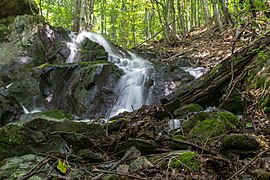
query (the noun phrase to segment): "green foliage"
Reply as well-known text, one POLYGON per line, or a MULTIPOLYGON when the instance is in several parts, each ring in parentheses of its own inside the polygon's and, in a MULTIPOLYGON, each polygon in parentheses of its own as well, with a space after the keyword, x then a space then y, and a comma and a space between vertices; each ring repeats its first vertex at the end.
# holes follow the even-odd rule
POLYGON ((65 115, 62 111, 58 110, 49 110, 47 111, 41 112, 40 115, 45 115, 43 116, 51 117, 57 119, 65 119, 63 118, 71 119, 72 117, 72 115, 68 114, 69 115, 65 115))
POLYGON ((198 154, 194 152, 183 152, 178 156, 172 159, 170 162, 169 166, 172 168, 177 169, 184 168, 193 172, 195 172, 199 171, 200 165, 200 163, 198 159, 198 154))
POLYGON ((63 173, 63 174, 67 174, 68 170, 69 170, 69 167, 66 161, 62 159, 58 159, 57 169, 63 173))

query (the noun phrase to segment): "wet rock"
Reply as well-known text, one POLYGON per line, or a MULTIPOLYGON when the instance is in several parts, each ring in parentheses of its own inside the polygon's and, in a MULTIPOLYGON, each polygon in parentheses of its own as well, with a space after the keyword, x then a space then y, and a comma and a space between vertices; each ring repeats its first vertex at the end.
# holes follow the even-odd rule
POLYGON ((159 63, 155 62, 157 63, 153 63, 153 65, 155 69, 155 75, 154 79, 155 83, 153 90, 153 103, 156 104, 160 104, 163 99, 167 99, 170 100, 176 98, 178 95, 177 91, 177 87, 182 86, 182 85, 192 81, 194 78, 189 73, 184 71, 180 66, 172 64, 167 64, 159 63))
POLYGON ((111 108, 116 97, 115 93, 113 91, 117 83, 118 78, 120 77, 116 67, 112 63, 90 62, 86 62, 80 64, 74 65, 70 65, 56 66, 50 65, 43 67, 40 76, 41 79, 40 84, 40 88, 46 102, 45 106, 49 109, 57 109, 62 110, 66 113, 72 113, 82 117, 83 118, 87 118, 89 119, 99 117, 104 117, 111 108))
POLYGON ((108 54, 104 48, 105 47, 103 47, 97 43, 90 40, 86 38, 82 43, 80 49, 78 50, 79 52, 76 58, 75 57, 75 61, 107 61, 108 59, 108 54))
POLYGON ((190 113, 194 112, 198 112, 203 111, 203 109, 200 105, 196 104, 191 104, 187 105, 177 109, 177 110, 174 111, 174 115, 177 116, 181 116, 188 115, 190 113))
POLYGON ((23 110, 20 104, 14 96, 4 87, 1 87, 0 85, 0 127, 1 127, 9 123, 18 121, 20 117, 23 112, 23 110))
MULTIPOLYGON (((0 175, 1 179, 18 179, 22 178, 23 175, 25 175, 34 167, 40 162, 43 160, 44 160, 44 158, 40 156, 32 154, 27 154, 29 155, 26 155, 18 157, 14 157, 3 160, 0 164, 0 175)), ((50 168, 48 164, 46 165, 42 166, 36 174, 31 177, 31 179, 42 180, 44 177, 45 172, 50 170, 50 168)))

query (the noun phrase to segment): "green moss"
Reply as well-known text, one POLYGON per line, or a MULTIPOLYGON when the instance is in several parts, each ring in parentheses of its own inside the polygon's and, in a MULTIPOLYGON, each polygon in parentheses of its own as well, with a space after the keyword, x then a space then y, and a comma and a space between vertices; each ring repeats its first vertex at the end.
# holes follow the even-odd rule
POLYGON ((225 123, 222 121, 218 119, 211 118, 203 121, 199 123, 189 132, 188 137, 192 139, 201 140, 210 140, 210 138, 218 136, 226 132, 227 128, 225 123))
POLYGON ((171 167, 178 170, 181 168, 184 168, 193 172, 195 172, 199 171, 200 165, 200 163, 198 159, 198 154, 194 152, 183 152, 183 153, 178 156, 179 157, 173 158, 170 162, 170 167, 171 167))
POLYGON ((235 127, 239 127, 240 125, 240 121, 239 123, 238 117, 231 113, 227 112, 218 112, 214 117, 224 121, 226 124, 231 123, 228 125, 233 125, 235 127))
POLYGON ((261 99, 258 104, 259 104, 260 107, 266 112, 270 112, 270 100, 269 95, 266 96, 261 98, 261 99))
POLYGON ((207 112, 200 112, 198 113, 197 113, 189 117, 187 120, 183 121, 182 128, 185 133, 187 133, 198 123, 204 120, 211 118, 211 113, 207 112))
POLYGON ((62 111, 58 110, 50 110, 42 112, 39 114, 42 115, 53 118, 58 119, 65 119, 65 118, 69 119, 71 115, 70 114, 66 116, 62 111))
POLYGON ((85 65, 89 66, 90 64, 90 66, 104 64, 108 65, 112 63, 105 61, 85 61, 83 62, 79 62, 80 65, 85 65))

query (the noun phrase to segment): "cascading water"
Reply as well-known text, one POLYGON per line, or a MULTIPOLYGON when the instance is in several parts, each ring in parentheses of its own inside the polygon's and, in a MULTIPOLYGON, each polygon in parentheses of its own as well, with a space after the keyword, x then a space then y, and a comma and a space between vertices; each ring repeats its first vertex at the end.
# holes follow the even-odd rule
POLYGON ((116 99, 112 108, 107 114, 107 118, 112 117, 122 112, 127 111, 131 112, 132 111, 139 108, 143 105, 151 103, 152 87, 145 87, 150 80, 154 72, 154 68, 150 62, 130 52, 129 51, 130 57, 124 57, 121 52, 114 47, 102 36, 98 34, 90 32, 82 31, 78 36, 72 35, 72 42, 67 44, 71 51, 70 55, 67 60, 67 63, 71 63, 75 61, 78 47, 82 41, 86 38, 92 41, 100 44, 108 52, 109 56, 108 61, 114 63, 118 67, 123 70, 124 74, 119 80, 116 87, 115 91, 117 95, 116 99))

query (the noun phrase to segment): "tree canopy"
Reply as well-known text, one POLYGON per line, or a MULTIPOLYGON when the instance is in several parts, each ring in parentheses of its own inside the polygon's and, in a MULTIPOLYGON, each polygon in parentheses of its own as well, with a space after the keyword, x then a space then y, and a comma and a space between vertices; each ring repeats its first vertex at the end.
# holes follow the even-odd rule
POLYGON ((228 26, 233 26, 240 31, 245 25, 252 31, 267 29, 270 15, 270 0, 35 0, 39 7, 41 13, 46 20, 55 26, 60 26, 76 32, 84 30, 93 31, 102 34, 112 41, 125 47, 133 47, 150 39, 152 40, 163 39, 169 43, 173 43, 178 40, 185 40, 189 32, 195 28, 201 27, 210 28, 216 28, 221 32, 228 26))

